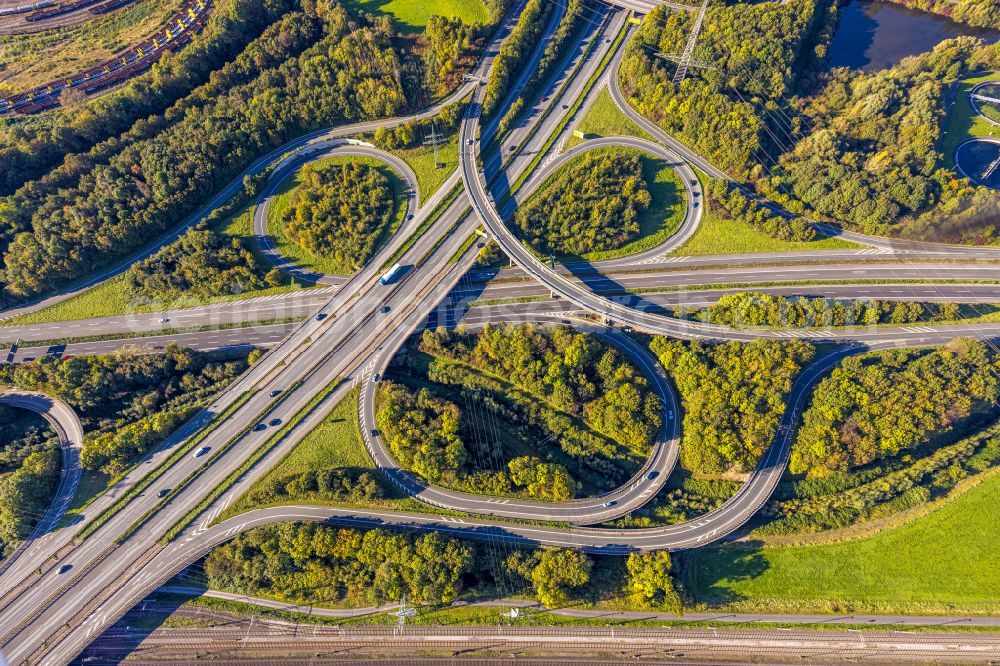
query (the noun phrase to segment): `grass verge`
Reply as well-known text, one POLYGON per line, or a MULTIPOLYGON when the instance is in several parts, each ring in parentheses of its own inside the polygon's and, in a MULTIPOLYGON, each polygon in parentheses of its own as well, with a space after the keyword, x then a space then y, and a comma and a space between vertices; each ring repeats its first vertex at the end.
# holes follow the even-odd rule
POLYGON ((584 142, 589 138, 628 136, 655 142, 654 138, 628 118, 615 104, 607 88, 603 88, 600 92, 591 107, 577 125, 575 129, 584 133, 586 138, 582 139, 574 135, 569 138, 566 144, 567 149, 584 142))
POLYGON ((993 474, 977 486, 933 512, 908 524, 860 539, 832 544, 786 547, 745 545, 697 550, 687 555, 685 583, 694 600, 715 609, 737 612, 992 613, 1000 611, 1000 589, 995 584, 1000 567, 1000 538, 995 527, 1000 521, 1000 475, 993 474))
MULTIPOLYGON (((822 238, 817 240, 801 242, 786 241, 774 238, 741 222, 723 217, 709 205, 704 209, 700 223, 694 234, 679 248, 670 254, 679 255, 745 254, 764 252, 785 252, 809 250, 861 249, 867 246, 835 238, 822 238)), ((705 191, 706 180, 703 176, 701 190, 705 191)))

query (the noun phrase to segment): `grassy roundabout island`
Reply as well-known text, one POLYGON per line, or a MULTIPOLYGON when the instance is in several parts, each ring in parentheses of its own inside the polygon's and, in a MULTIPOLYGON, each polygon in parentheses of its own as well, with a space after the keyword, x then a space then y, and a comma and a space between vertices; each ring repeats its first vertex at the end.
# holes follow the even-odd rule
POLYGON ((623 483, 638 470, 651 452, 651 443, 660 427, 660 403, 645 377, 616 350, 595 339, 566 327, 542 329, 527 325, 489 327, 476 335, 427 330, 417 349, 408 352, 388 374, 379 391, 376 419, 386 444, 400 463, 431 482, 478 493, 521 496, 558 501, 611 489, 623 483))
POLYGON ((595 149, 571 161, 552 175, 515 215, 513 224, 526 242, 539 253, 588 260, 613 259, 652 248, 666 240, 682 223, 686 208, 681 180, 671 166, 638 150, 616 147, 595 149))
POLYGON ((267 228, 279 253, 303 268, 329 274, 346 275, 357 271, 402 223, 405 212, 405 185, 392 169, 377 159, 360 156, 334 156, 316 160, 303 166, 281 186, 267 212, 267 228))

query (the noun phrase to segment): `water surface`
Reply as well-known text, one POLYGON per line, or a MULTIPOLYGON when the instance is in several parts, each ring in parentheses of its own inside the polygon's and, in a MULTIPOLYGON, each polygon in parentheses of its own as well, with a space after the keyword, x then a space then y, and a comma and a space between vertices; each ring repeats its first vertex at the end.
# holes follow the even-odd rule
POLYGON ((868 72, 894 66, 905 57, 928 51, 943 40, 963 35, 979 37, 991 43, 1000 40, 1000 30, 973 28, 936 14, 911 9, 889 2, 866 0, 853 0, 840 8, 840 23, 829 49, 826 63, 829 68, 846 66, 868 72))

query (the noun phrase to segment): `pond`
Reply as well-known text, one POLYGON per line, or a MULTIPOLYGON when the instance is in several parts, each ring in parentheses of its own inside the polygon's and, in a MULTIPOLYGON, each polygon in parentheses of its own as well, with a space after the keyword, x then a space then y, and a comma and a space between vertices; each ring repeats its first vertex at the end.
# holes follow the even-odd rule
POLYGON ((1000 188, 1000 141, 984 138, 969 140, 958 147, 955 154, 955 159, 958 166, 963 175, 980 184, 996 189, 1000 188))
POLYGON ((826 65, 831 68, 845 66, 868 72, 893 66, 905 57, 931 50, 939 41, 962 35, 969 35, 979 37, 991 43, 1000 40, 1000 30, 973 28, 936 14, 910 9, 894 3, 868 0, 853 0, 840 8, 840 23, 829 49, 826 65))

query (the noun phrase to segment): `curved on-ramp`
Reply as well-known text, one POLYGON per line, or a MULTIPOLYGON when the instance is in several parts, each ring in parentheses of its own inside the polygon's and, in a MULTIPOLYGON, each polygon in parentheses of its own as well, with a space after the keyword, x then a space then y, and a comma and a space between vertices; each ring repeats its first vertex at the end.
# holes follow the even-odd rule
MULTIPOLYGON (((388 344, 365 378, 359 398, 359 419, 364 442, 376 466, 389 481, 407 496, 440 508, 468 513, 529 520, 562 521, 578 524, 593 524, 615 519, 640 507, 656 495, 672 472, 678 457, 680 437, 679 404, 674 390, 664 371, 650 353, 624 333, 582 320, 572 320, 571 324, 576 330, 599 337, 625 355, 647 378, 660 400, 662 424, 647 460, 631 478, 619 487, 599 495, 557 503, 513 497, 494 497, 449 489, 428 483, 411 472, 400 467, 378 433, 375 420, 375 375, 383 372, 398 349, 388 344)), ((539 323, 548 324, 559 322, 555 317, 534 317, 539 323)))
POLYGON ((0 393, 0 404, 32 411, 43 417, 59 436, 62 459, 59 483, 55 495, 31 534, 19 545, 17 549, 0 564, 0 573, 6 571, 33 542, 53 529, 75 495, 80 476, 80 457, 84 436, 82 425, 74 410, 67 404, 61 400, 36 392, 11 390, 0 393))
MULTIPOLYGON (((674 151, 660 144, 640 138, 621 136, 614 136, 587 140, 547 160, 541 168, 536 170, 512 198, 507 201, 500 212, 501 217, 508 218, 515 213, 517 206, 525 202, 545 185, 561 168, 590 151, 605 148, 627 148, 639 151, 661 160, 671 167, 681 182, 686 201, 684 218, 675 230, 664 241, 649 249, 632 253, 610 261, 635 264, 664 255, 683 245, 698 229, 704 208, 700 203, 702 197, 696 173, 686 161, 674 151)), ((591 265, 598 269, 608 261, 594 261, 591 265)))
POLYGON ((296 262, 282 255, 273 243, 267 227, 269 209, 281 187, 301 168, 316 161, 336 156, 373 158, 385 164, 398 176, 402 178, 406 186, 404 222, 412 218, 420 206, 420 196, 416 174, 407 162, 398 157, 364 142, 347 139, 336 138, 310 144, 308 148, 280 162, 275 168, 266 186, 259 196, 253 211, 253 223, 255 240, 261 252, 269 262, 283 272, 301 280, 328 285, 338 285, 343 283, 347 276, 319 272, 300 267, 296 262))

